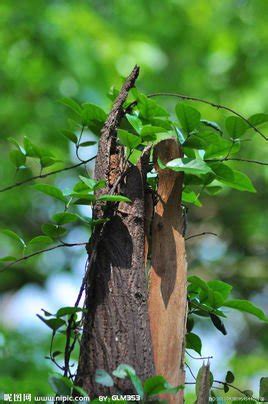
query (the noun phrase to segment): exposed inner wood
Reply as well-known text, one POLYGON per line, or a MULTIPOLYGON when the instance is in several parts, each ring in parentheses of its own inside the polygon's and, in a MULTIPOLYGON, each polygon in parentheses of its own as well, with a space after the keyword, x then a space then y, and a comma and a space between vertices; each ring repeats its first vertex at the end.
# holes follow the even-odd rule
MULTIPOLYGON (((155 167, 159 174, 158 191, 158 202, 155 208, 152 230, 152 263, 149 280, 149 313, 153 345, 154 359, 157 374, 162 374, 174 387, 185 382, 184 365, 184 346, 186 311, 186 275, 187 269, 184 239, 182 235, 183 219, 182 221, 181 201, 183 174, 168 170, 161 170, 156 162, 158 158, 165 163, 181 155, 178 143, 174 140, 170 139, 160 142, 157 146, 154 153, 155 167)), ((162 396, 170 403, 183 404, 183 395, 180 391, 176 396, 162 396)))

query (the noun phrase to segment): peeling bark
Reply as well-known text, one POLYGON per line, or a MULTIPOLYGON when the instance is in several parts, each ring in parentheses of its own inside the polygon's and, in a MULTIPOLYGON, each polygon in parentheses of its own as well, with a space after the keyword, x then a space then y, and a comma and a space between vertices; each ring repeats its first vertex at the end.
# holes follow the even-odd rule
MULTIPOLYGON (((125 83, 117 99, 101 133, 95 171, 95 179, 105 179, 107 183, 106 189, 99 191, 99 194, 107 193, 117 186, 117 193, 122 193, 132 200, 132 204, 101 202, 97 203, 94 209, 94 219, 108 217, 109 221, 102 227, 96 228, 93 237, 94 260, 88 276, 86 303, 87 312, 85 318, 76 383, 84 388, 91 397, 101 394, 116 394, 116 388, 106 388, 96 383, 94 377, 97 369, 103 369, 110 373, 121 363, 126 363, 134 367, 139 377, 143 380, 154 374, 154 369, 147 301, 148 296, 147 283, 145 277, 145 259, 144 255, 145 247, 144 231, 145 221, 145 195, 146 173, 150 151, 146 150, 137 166, 129 166, 124 158, 122 147, 116 143, 116 130, 123 115, 123 104, 126 99, 129 89, 133 87, 138 74, 138 69, 136 66, 125 83)), ((134 392, 131 383, 127 380, 117 379, 119 389, 126 393, 134 392)))
MULTIPOLYGON (((175 386, 183 384, 185 380, 184 367, 184 347, 186 312, 186 284, 187 280, 186 273, 187 269, 185 251, 185 244, 183 236, 183 227, 182 212, 180 207, 183 181, 183 174, 168 170, 161 170, 156 162, 158 158, 165 163, 173 159, 182 156, 178 144, 175 140, 170 139, 160 142, 157 146, 154 153, 155 165, 159 177, 158 186, 158 196, 159 200, 155 208, 152 230, 152 264, 149 281, 149 313, 156 373, 164 376, 168 382, 175 386)), ((183 404, 183 394, 181 390, 176 396, 162 396, 170 403, 183 404)))

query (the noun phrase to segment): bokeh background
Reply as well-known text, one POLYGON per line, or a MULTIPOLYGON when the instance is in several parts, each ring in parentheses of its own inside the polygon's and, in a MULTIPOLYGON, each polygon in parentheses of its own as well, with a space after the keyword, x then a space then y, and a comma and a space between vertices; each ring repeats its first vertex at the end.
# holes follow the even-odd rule
MULTIPOLYGON (((73 147, 59 132, 68 126, 69 112, 56 101, 65 96, 98 104, 108 111, 110 102, 106 95, 111 85, 120 86, 122 76, 126 76, 136 62, 142 67, 138 86, 143 92, 174 91, 204 98, 230 106, 247 116, 257 112, 268 112, 268 30, 267 26, 268 4, 267 0, 191 0, 75 0, 27 0, 20 2, 1 0, 0 5, 0 131, 1 159, 0 179, 2 187, 28 175, 28 171, 16 175, 8 155, 12 147, 7 139, 11 136, 21 142, 25 134, 35 143, 43 145, 63 161, 53 168, 76 162, 73 147)), ((28 392, 45 395, 52 391, 47 382, 48 374, 55 370, 44 358, 49 348, 49 335, 45 327, 35 315, 43 308, 53 312, 62 305, 73 305, 82 277, 86 255, 82 247, 66 251, 57 250, 23 263, 0 274, 0 391, 5 392, 28 392)), ((189 240, 187 245, 190 274, 196 274, 207 280, 217 278, 233 284, 233 297, 250 299, 268 312, 267 259, 267 232, 268 224, 267 195, 268 167, 236 163, 236 167, 248 173, 259 193, 251 194, 230 190, 215 197, 203 198, 203 207, 189 209, 189 235, 204 231, 216 231, 218 238, 206 237, 189 240)), ((222 379, 227 369, 234 371, 237 386, 242 389, 252 389, 258 395, 258 381, 261 376, 268 376, 268 337, 267 326, 249 316, 230 312, 230 317, 226 324, 228 335, 223 336, 205 320, 198 324, 197 333, 203 338, 203 355, 213 355, 211 366, 216 379, 222 379)), ((60 208, 58 204, 28 186, 0 194, 0 227, 12 229, 28 240, 41 233, 41 224, 60 208)), ((251 132, 243 147, 243 157, 267 161, 267 142, 251 132)), ((76 181, 77 172, 70 171, 46 180, 66 190, 76 181)), ((19 247, 2 233, 0 239, 0 256, 16 253, 19 247)), ((69 241, 85 241, 88 237, 88 228, 72 226, 68 237, 69 241)), ((222 121, 226 114, 200 105, 204 118, 222 121)), ((176 101, 164 98, 160 101, 173 112, 176 101)), ((194 403, 194 397, 190 386, 187 390, 187 403, 194 403)), ((39 169, 33 160, 29 169, 36 175, 39 169)), ((195 373, 200 363, 191 360, 191 367, 195 373)), ((89 157, 95 154, 95 148, 83 151, 89 157)), ((191 375, 187 373, 187 380, 192 381, 191 375)), ((83 214, 90 214, 85 208, 83 214)))

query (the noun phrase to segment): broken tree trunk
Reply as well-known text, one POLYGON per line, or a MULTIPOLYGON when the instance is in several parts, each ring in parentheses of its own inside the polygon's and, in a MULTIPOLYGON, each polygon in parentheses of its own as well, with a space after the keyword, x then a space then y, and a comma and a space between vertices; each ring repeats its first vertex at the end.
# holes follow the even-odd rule
MULTIPOLYGON (((105 387, 95 382, 95 373, 97 369, 103 369, 110 373, 120 364, 124 363, 134 367, 138 376, 143 380, 155 373, 153 362, 152 345, 147 305, 148 289, 145 274, 145 261, 144 252, 145 248, 144 231, 145 221, 144 216, 146 173, 150 150, 146 150, 137 166, 130 166, 125 160, 122 147, 116 142, 116 130, 124 113, 123 106, 129 90, 134 86, 139 70, 136 66, 123 86, 101 133, 95 171, 95 179, 105 179, 107 184, 106 188, 98 191, 98 195, 116 192, 122 193, 133 201, 129 204, 125 203, 99 202, 94 207, 94 219, 109 218, 108 222, 96 228, 93 235, 93 247, 94 258, 88 272, 86 290, 86 309, 77 375, 76 384, 82 386, 88 394, 92 397, 102 394, 115 394, 118 389, 113 387, 105 387)), ((135 392, 129 380, 117 379, 117 386, 123 392, 128 393, 135 392)))
MULTIPOLYGON (((156 373, 165 377, 168 382, 174 386, 184 384, 185 379, 184 368, 184 345, 187 302, 186 297, 187 268, 183 233, 184 222, 181 207, 181 199, 183 179, 183 174, 166 169, 162 171, 156 162, 158 158, 165 163, 182 155, 178 144, 173 138, 159 143, 155 149, 154 155, 155 165, 159 178, 157 191, 159 200, 155 208, 152 230, 152 263, 149 281, 149 313, 156 373)), ((179 391, 176 396, 162 396, 170 403, 183 404, 183 392, 179 391)))

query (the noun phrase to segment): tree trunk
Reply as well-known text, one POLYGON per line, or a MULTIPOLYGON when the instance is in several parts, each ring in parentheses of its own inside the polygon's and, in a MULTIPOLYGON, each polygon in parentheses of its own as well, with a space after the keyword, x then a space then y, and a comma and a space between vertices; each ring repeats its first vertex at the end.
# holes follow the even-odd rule
MULTIPOLYGON (((86 296, 86 306, 87 312, 85 316, 76 383, 81 386, 93 397, 102 394, 116 394, 116 388, 106 388, 95 382, 95 373, 97 369, 103 369, 111 373, 119 364, 124 363, 134 367, 139 377, 143 380, 155 373, 154 368, 147 302, 148 298, 148 288, 145 276, 145 242, 144 237, 145 217, 145 198, 146 172, 148 164, 149 150, 146 150, 137 166, 129 166, 124 157, 122 147, 116 143, 116 131, 123 114, 123 104, 126 99, 129 89, 133 87, 138 74, 138 70, 136 66, 125 83, 102 130, 95 170, 95 179, 106 179, 107 188, 97 191, 99 195, 115 190, 131 199, 133 203, 98 202, 94 209, 94 219, 109 218, 108 222, 96 228, 93 237, 93 246, 94 258, 88 274, 86 296)), ((131 383, 127 380, 117 380, 118 386, 122 392, 129 393, 134 392, 131 383)))
MULTIPOLYGON (((155 165, 159 178, 157 191, 159 200, 155 208, 152 230, 152 264, 149 283, 149 312, 155 365, 157 374, 163 375, 169 383, 175 386, 183 384, 185 380, 184 369, 184 345, 187 302, 186 295, 187 270, 183 232, 184 223, 180 204, 182 191, 183 174, 168 170, 161 170, 156 162, 158 158, 165 163, 181 155, 178 143, 170 139, 158 144, 155 150, 155 165)), ((183 403, 183 394, 181 390, 176 396, 162 396, 170 403, 178 404, 183 403)))

